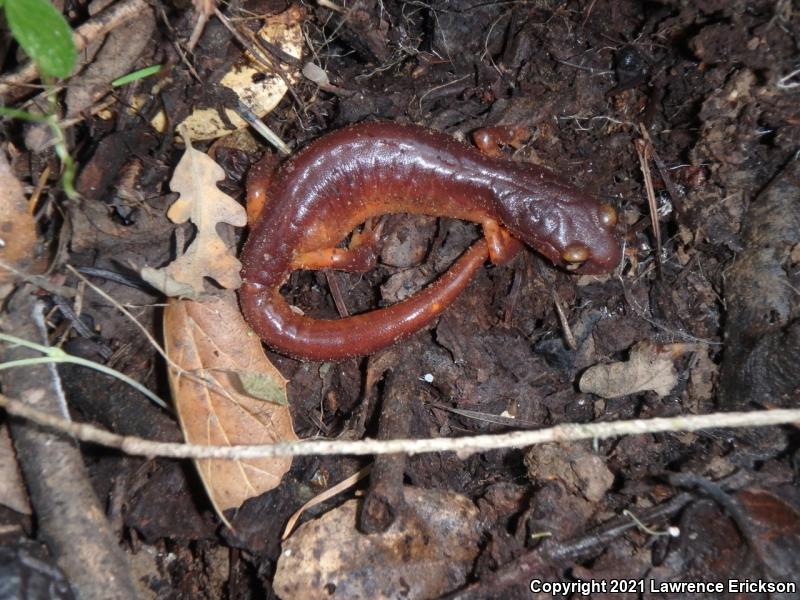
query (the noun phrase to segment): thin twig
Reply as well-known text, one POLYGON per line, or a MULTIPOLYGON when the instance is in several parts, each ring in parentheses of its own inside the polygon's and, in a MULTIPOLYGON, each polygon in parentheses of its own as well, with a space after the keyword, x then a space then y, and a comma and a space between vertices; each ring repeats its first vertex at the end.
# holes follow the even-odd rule
POLYGON ((783 76, 778 80, 776 85, 779 89, 786 90, 795 88, 800 86, 800 69, 797 69, 783 76), (791 80, 796 79, 795 82, 791 80))
POLYGON ((172 368, 182 374, 186 372, 182 367, 169 358, 165 351, 144 325, 143 325, 126 309, 117 301, 92 282, 71 265, 66 265, 67 269, 87 285, 100 296, 109 302, 131 321, 144 335, 158 353, 172 368))
POLYGON ((419 108, 421 111, 423 101, 427 96, 437 91, 450 86, 454 85, 472 77, 473 75, 469 74, 459 78, 445 83, 434 87, 427 91, 419 98, 418 103, 419 108))
POLYGON ((651 138, 646 128, 642 126, 641 132, 649 146, 652 159, 658 169, 665 187, 670 196, 673 206, 680 216, 685 215, 685 209, 682 198, 679 194, 678 189, 675 185, 664 162, 656 150, 651 138))
POLYGON ((344 8, 328 0, 317 0, 317 4, 322 7, 339 13, 343 14, 347 12, 344 8))
POLYGON ((71 288, 51 283, 47 277, 41 275, 31 274, 21 271, 1 260, 0 261, 0 269, 8 271, 18 278, 44 290, 52 294, 56 294, 66 298, 71 298, 75 296, 75 290, 71 288))
POLYGON ((610 438, 625 435, 665 432, 691 432, 703 429, 755 427, 800 423, 800 409, 784 409, 722 413, 582 424, 565 424, 541 430, 450 438, 343 441, 319 440, 308 440, 261 445, 244 445, 222 446, 157 442, 131 436, 123 436, 83 423, 71 422, 53 415, 36 410, 23 403, 0 394, 0 406, 10 414, 70 435, 84 442, 93 443, 120 450, 131 455, 154 457, 239 460, 283 456, 341 455, 371 455, 400 453, 417 454, 437 452, 457 452, 462 456, 494 449, 517 448, 546 443, 610 438))
POLYGON ((93 284, 76 269, 69 264, 65 267, 98 294, 109 302, 133 323, 145 336, 156 351, 165 361, 171 370, 180 375, 216 391, 228 398, 232 399, 228 390, 218 384, 209 378, 195 372, 187 370, 174 361, 169 357, 164 349, 147 329, 123 306, 117 301, 101 289, 93 284))
POLYGON ((350 314, 346 304, 339 284, 338 273, 329 269, 322 270, 323 271, 333 300, 340 318, 347 318, 350 314))
MULTIPOLYGON (((95 338, 95 334, 84 322, 80 317, 77 311, 73 309, 66 299, 58 295, 52 296, 56 306, 66 320, 70 323, 70 327, 65 328, 64 333, 59 337, 62 341, 67 339, 71 327, 80 336, 87 339, 91 339, 95 338)), ((107 362, 112 356, 114 352, 103 342, 97 343, 97 350, 100 356, 107 362)), ((80 294, 75 300, 80 300, 80 294)), ((61 347, 61 342, 56 345, 61 347)))
MULTIPOLYGON (((639 158, 641 170, 643 175, 650 213, 656 247, 656 269, 660 280, 662 272, 661 267, 661 256, 662 244, 658 209, 649 165, 649 161, 651 156, 651 147, 645 138, 634 140, 634 145, 639 158)), ((644 129, 643 124, 640 128, 644 129)))
POLYGON ((195 12, 197 16, 194 28, 187 44, 187 51, 192 52, 203 33, 210 16, 213 12, 214 3, 201 3, 197 2, 195 5, 195 12), (208 10, 209 6, 212 10, 208 10))
MULTIPOLYGON (((134 600, 137 596, 125 555, 105 518, 104 508, 91 484, 79 447, 72 440, 22 421, 9 420, 15 448, 36 517, 37 533, 47 545, 49 555, 66 574, 75 598, 112 598, 116 600, 134 600)), ((2 372, 3 390, 42 412, 70 419, 61 379, 53 364, 2 372)), ((22 289, 9 303, 6 327, 26 343, 46 345, 48 338, 42 303, 27 289, 22 289)), ((13 361, 35 358, 28 349, 20 345, 3 349, 0 360, 13 361)), ((4 476, 0 487, 4 487, 8 476, 4 476)))
POLYGON ((550 290, 558 318, 562 329, 564 340, 569 348, 574 351, 578 349, 578 345, 570 326, 560 297, 554 288, 550 290))
POLYGON ((288 156, 291 154, 291 148, 271 129, 246 105, 241 100, 237 100, 236 111, 240 117, 249 123, 251 127, 280 152, 281 155, 288 156))
POLYGON ((84 275, 92 277, 96 277, 145 292, 159 294, 161 293, 139 277, 134 278, 115 271, 101 268, 91 267, 77 267, 76 270, 84 275))
MULTIPOLYGON (((537 429, 540 425, 532 421, 510 416, 499 415, 483 412, 465 409, 460 409, 443 404, 434 402, 426 402, 425 405, 469 419, 473 420, 502 426, 507 428, 520 429, 537 429)), ((545 376, 539 375, 536 380, 542 379, 545 376)))
POLYGON ((596 0, 591 0, 591 2, 586 11, 586 13, 580 27, 581 27, 582 30, 585 26, 590 17, 596 3, 596 0))
POLYGON ((558 60, 557 58, 557 62, 576 69, 590 72, 593 75, 610 75, 614 73, 614 71, 592 67, 587 66, 578 64, 563 60, 558 60))

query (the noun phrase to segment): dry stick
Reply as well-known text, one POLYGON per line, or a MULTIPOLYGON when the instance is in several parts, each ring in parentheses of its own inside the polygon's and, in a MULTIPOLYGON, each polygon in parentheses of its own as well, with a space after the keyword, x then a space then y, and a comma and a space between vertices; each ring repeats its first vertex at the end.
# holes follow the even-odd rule
POLYGON ((323 272, 325 276, 329 289, 331 295, 338 313, 341 318, 345 318, 349 316, 349 311, 345 302, 339 283, 338 272, 328 269, 324 269, 323 272))
POLYGON ((656 150, 648 131, 645 127, 640 124, 641 132, 650 149, 651 157, 656 166, 659 171, 662 180, 671 198, 673 208, 681 216, 685 216, 685 208, 682 198, 675 185, 664 162, 656 150))
POLYGON ((130 455, 153 457, 236 460, 284 456, 339 455, 372 455, 404 452, 410 454, 452 451, 465 455, 493 449, 516 448, 546 443, 608 438, 617 436, 669 432, 690 432, 704 429, 754 427, 800 423, 800 409, 783 409, 669 417, 583 424, 565 424, 541 430, 451 438, 345 441, 309 440, 261 445, 218 446, 157 442, 131 436, 121 436, 87 424, 73 422, 36 410, 19 401, 0 394, 0 406, 10 414, 68 434, 82 441, 118 449, 130 455))
MULTIPOLYGON (((88 110, 84 110, 81 116, 65 119, 59 121, 59 126, 63 131, 85 121, 87 114, 93 116, 110 107, 118 101, 117 97, 114 95, 104 100, 100 100, 92 105, 88 110)), ((49 147, 55 144, 54 139, 46 145, 49 147)))
MULTIPOLYGON (((102 507, 93 490, 78 447, 73 441, 18 420, 12 420, 10 424, 15 447, 36 514, 39 533, 80 598, 87 600, 134 600, 136 594, 124 555, 113 532, 105 519, 102 507)), ((25 400, 29 404, 17 403, 39 414, 53 417, 64 423, 70 423, 61 416, 68 414, 60 379, 54 365, 48 364, 4 372, 2 376, 3 389, 25 400)), ((41 305, 37 304, 26 288, 22 289, 9 307, 8 327, 17 337, 38 342, 46 341, 47 333, 41 305)), ((5 360, 16 361, 31 358, 31 350, 21 345, 3 350, 5 360)))
MULTIPOLYGON (((82 51, 88 44, 131 19, 137 17, 149 6, 146 0, 123 0, 113 4, 76 29, 73 36, 78 52, 82 51)), ((16 86, 20 86, 37 78, 39 74, 37 65, 31 61, 6 77, 0 79, 0 97, 4 97, 6 104, 10 103, 18 98, 14 98, 25 93, 27 89, 20 94, 16 86)))
MULTIPOLYGON (((371 472, 369 488, 360 509, 358 519, 358 528, 364 534, 384 533, 406 510, 403 481, 407 457, 403 454, 376 456, 371 472)), ((409 402, 409 393, 419 382, 409 369, 401 369, 388 372, 385 382, 378 428, 378 437, 385 440, 401 438, 409 436, 412 418, 412 402, 409 402)), ((402 359, 416 351, 416 344, 411 344, 400 357, 398 364, 403 364, 402 359)))
POLYGON ((270 128, 248 107, 241 100, 237 100, 236 112, 242 118, 258 133, 269 143, 276 148, 282 156, 289 156, 291 153, 291 148, 270 128))
POLYGON ((597 0, 591 0, 591 3, 590 3, 585 15, 584 19, 583 19, 581 24, 581 28, 585 27, 586 24, 589 19, 597 0))
POLYGON ((514 269, 513 277, 510 289, 504 302, 502 324, 505 327, 510 327, 512 322, 513 314, 515 308, 529 267, 529 263, 527 258, 523 258, 522 265, 514 269))
MULTIPOLYGON (((513 429, 537 429, 540 425, 532 421, 515 417, 494 414, 473 410, 461 409, 435 402, 424 402, 425 406, 431 407, 463 417, 466 419, 471 420, 498 425, 513 429)), ((542 374, 529 383, 532 384, 546 377, 548 375, 542 374)))
POLYGON ((192 52, 203 33, 213 11, 214 3, 195 3, 195 12, 197 15, 197 19, 191 35, 187 45, 187 51, 192 52), (210 6, 211 10, 207 10, 210 6))
POLYGON ((51 170, 51 166, 47 165, 40 174, 35 187, 28 200, 29 211, 32 216, 38 221, 37 211, 35 209, 39 202, 39 200, 44 189, 47 184, 51 170))
POLYGON ((475 600, 491 597, 503 597, 502 590, 508 587, 514 586, 543 572, 551 572, 554 565, 562 565, 573 562, 605 547, 628 530, 639 525, 645 521, 650 522, 668 517, 677 513, 693 499, 693 494, 684 491, 665 502, 643 511, 637 520, 617 517, 588 533, 564 542, 549 540, 529 550, 493 572, 483 577, 481 581, 471 584, 459 591, 443 598, 447 600, 475 600))

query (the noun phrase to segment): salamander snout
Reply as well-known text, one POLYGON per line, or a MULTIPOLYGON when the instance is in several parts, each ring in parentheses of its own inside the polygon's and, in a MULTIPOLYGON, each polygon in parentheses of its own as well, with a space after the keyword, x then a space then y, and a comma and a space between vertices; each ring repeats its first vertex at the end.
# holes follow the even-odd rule
POLYGON ((596 207, 593 216, 589 211, 587 219, 581 220, 575 229, 576 241, 569 242, 564 245, 559 257, 568 271, 586 274, 598 274, 610 272, 620 263, 622 253, 620 240, 616 233, 616 227, 618 220, 617 212, 611 205, 603 203, 596 207))

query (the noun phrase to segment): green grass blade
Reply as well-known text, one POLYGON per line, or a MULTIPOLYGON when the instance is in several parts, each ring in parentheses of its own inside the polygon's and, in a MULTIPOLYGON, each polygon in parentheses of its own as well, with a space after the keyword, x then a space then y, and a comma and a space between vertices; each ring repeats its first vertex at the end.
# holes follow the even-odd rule
POLYGON ((150 76, 156 74, 161 71, 163 65, 153 65, 136 71, 132 72, 112 81, 111 85, 115 88, 120 87, 127 84, 150 76))

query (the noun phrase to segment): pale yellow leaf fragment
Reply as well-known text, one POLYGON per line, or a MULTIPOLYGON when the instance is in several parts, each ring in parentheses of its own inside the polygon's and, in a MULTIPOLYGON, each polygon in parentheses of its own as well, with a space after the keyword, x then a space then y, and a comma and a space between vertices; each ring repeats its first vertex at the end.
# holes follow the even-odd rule
MULTIPOLYGON (((241 316, 234 294, 226 291, 222 296, 205 297, 202 301, 172 300, 166 309, 164 319, 165 342, 168 357, 193 376, 170 369, 169 376, 174 403, 187 443, 216 445, 267 444, 296 440, 286 400, 286 381, 265 357, 260 340, 252 334, 241 316), (272 401, 262 400, 242 390, 240 373, 251 379, 256 373, 271 391, 272 401)), ((236 460, 197 460, 196 464, 202 480, 215 508, 222 518, 222 511, 239 506, 247 499, 275 488, 291 465, 291 457, 236 460)))
POLYGON ((195 298, 204 292, 203 277, 209 277, 225 288, 234 289, 242 285, 239 273, 241 264, 217 232, 217 223, 224 223, 242 228, 246 223, 246 213, 244 208, 229 196, 218 189, 216 183, 226 178, 223 169, 208 156, 188 145, 176 168, 169 186, 181 196, 172 205, 166 214, 173 222, 179 224, 191 221, 197 229, 197 235, 183 254, 178 248, 178 258, 165 267, 158 269, 144 267, 141 271, 142 278, 167 295, 195 298))
POLYGON ((632 347, 628 361, 593 366, 586 370, 580 379, 579 386, 581 391, 610 399, 652 390, 660 397, 666 396, 676 384, 678 376, 672 359, 678 353, 685 351, 686 347, 682 345, 659 345, 645 340, 632 347))
MULTIPOLYGON (((217 83, 232 90, 243 104, 260 119, 275 108, 288 90, 288 83, 294 83, 298 78, 297 69, 277 62, 272 69, 257 60, 247 51, 242 57, 217 83), (282 71, 282 77, 276 71, 279 67, 282 71)), ((278 48, 288 55, 300 60, 305 42, 302 28, 305 12, 300 6, 295 5, 281 13, 267 18, 263 27, 256 34, 270 46, 278 48)), ((234 106, 227 106, 224 110, 228 123, 224 121, 216 107, 201 107, 194 110, 181 124, 187 128, 193 139, 203 140, 216 138, 231 132, 231 124, 236 130, 246 127, 247 123, 236 111, 234 106)))

